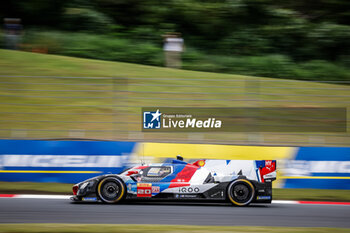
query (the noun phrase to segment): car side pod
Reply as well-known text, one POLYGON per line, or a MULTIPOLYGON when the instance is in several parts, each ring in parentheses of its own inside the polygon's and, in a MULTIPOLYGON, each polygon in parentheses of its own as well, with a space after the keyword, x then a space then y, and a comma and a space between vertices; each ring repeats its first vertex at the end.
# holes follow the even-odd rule
POLYGON ((240 206, 240 207, 249 205, 252 202, 255 195, 255 190, 254 186, 249 180, 242 178, 235 180, 230 183, 227 189, 227 195, 232 204, 236 206, 240 206))

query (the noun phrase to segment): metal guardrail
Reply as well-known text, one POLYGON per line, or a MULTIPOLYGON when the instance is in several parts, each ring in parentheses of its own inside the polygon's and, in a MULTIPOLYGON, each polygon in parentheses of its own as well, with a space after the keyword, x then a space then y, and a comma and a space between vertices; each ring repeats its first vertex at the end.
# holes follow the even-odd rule
POLYGON ((0 75, 0 138, 18 138, 43 139, 66 138, 164 142, 268 145, 289 145, 298 146, 307 145, 346 146, 350 145, 350 136, 349 132, 341 133, 290 133, 286 132, 256 133, 247 132, 173 133, 154 133, 141 131, 141 107, 208 107, 220 107, 224 108, 237 107, 346 107, 350 106, 350 81, 306 81, 247 78, 242 77, 235 79, 193 78, 173 78, 169 77, 159 78, 134 77, 130 78, 118 77, 70 77, 48 76, 18 76, 0 75))

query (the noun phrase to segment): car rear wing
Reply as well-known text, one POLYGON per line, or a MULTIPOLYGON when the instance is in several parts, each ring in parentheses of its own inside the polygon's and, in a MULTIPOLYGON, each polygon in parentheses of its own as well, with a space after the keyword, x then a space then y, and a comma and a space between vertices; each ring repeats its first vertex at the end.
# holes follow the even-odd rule
POLYGON ((204 163, 203 167, 209 170, 213 175, 222 176, 245 176, 251 180, 255 180, 259 182, 273 182, 276 178, 276 160, 201 160, 205 162, 204 163))
POLYGON ((276 160, 255 160, 258 174, 259 181, 264 183, 267 182, 272 182, 272 181, 276 180, 276 164, 277 166, 276 160))

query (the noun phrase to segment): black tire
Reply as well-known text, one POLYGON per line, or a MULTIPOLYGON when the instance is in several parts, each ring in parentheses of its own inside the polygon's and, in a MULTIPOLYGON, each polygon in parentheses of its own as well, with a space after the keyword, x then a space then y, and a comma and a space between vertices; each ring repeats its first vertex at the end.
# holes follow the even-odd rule
POLYGON ((227 190, 228 199, 230 200, 233 205, 238 206, 245 206, 249 205, 252 201, 255 195, 255 189, 252 183, 249 181, 245 179, 239 179, 230 183, 227 190))
POLYGON ((121 201, 125 198, 126 194, 126 189, 125 185, 123 181, 117 177, 107 177, 100 181, 98 185, 97 190, 98 195, 101 200, 106 203, 117 203, 121 201))

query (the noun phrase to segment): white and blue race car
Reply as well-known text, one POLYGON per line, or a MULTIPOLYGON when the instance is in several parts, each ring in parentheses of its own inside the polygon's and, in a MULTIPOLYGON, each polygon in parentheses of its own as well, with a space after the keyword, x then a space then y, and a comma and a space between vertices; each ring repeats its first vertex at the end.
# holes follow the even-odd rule
POLYGON ((73 201, 101 201, 107 203, 118 203, 124 200, 176 200, 181 201, 185 200, 200 201, 227 201, 237 206, 246 206, 252 203, 271 203, 272 199, 272 183, 276 178, 276 160, 199 160, 193 163, 184 162, 180 156, 178 158, 168 163, 135 166, 130 168, 119 174, 110 174, 98 176, 79 183, 73 186, 73 201))

